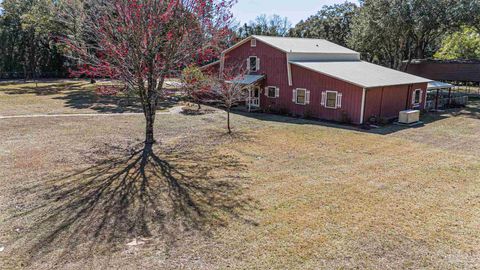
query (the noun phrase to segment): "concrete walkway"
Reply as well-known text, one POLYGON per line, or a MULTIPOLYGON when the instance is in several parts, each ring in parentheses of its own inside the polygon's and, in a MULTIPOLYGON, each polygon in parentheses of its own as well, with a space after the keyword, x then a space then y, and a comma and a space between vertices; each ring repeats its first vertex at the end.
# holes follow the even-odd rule
MULTIPOLYGON (((0 115, 0 119, 6 119, 29 118, 34 118, 55 117, 99 117, 106 116, 104 117, 117 116, 130 116, 143 115, 143 113, 86 113, 72 114, 67 113, 63 114, 41 114, 19 115, 8 115, 4 116, 0 115)), ((168 111, 157 112, 156 115, 160 115, 177 114, 183 110, 181 106, 171 107, 168 111)))

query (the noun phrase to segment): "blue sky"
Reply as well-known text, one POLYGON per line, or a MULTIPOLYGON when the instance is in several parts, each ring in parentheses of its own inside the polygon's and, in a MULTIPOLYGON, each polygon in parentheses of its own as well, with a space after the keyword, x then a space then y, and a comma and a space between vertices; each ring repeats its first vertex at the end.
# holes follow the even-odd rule
POLYGON ((242 23, 247 23, 259 15, 264 14, 270 15, 277 14, 283 17, 287 17, 294 26, 299 21, 317 13, 324 5, 330 5, 345 2, 345 0, 238 0, 238 3, 233 8, 233 13, 236 20, 242 23))

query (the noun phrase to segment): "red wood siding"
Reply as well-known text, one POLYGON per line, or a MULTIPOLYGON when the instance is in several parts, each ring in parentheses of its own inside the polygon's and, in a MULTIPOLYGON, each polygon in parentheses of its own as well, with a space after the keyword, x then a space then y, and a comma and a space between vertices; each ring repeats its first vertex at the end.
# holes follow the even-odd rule
POLYGON ((282 99, 293 113, 299 115, 309 114, 314 117, 326 120, 339 121, 344 121, 345 115, 353 123, 359 124, 361 116, 361 104, 363 92, 363 88, 310 70, 292 64, 292 78, 293 86, 289 88, 282 99), (342 107, 337 109, 332 109, 321 106, 321 100, 322 92, 328 90, 342 92, 342 107), (292 102, 294 88, 304 88, 310 91, 311 95, 310 100, 310 104, 306 105, 297 105, 292 102))
POLYGON ((366 121, 372 117, 391 119, 398 117, 400 111, 413 108, 412 99, 413 92, 417 89, 422 89, 422 98, 420 106, 420 109, 424 109, 427 83, 421 83, 423 84, 404 85, 383 87, 367 89, 366 94, 365 109, 364 120, 366 121))
MULTIPOLYGON (((309 116, 325 120, 342 121, 349 119, 351 123, 360 124, 362 115, 362 104, 363 88, 344 81, 321 74, 295 65, 291 65, 293 87, 288 85, 288 74, 286 53, 257 40, 256 47, 252 47, 249 41, 226 53, 225 58, 225 67, 241 64, 245 67, 247 60, 249 56, 257 56, 260 60, 260 68, 255 74, 267 75, 262 87, 260 106, 263 110, 275 112, 285 112, 300 116, 309 116), (327 90, 336 91, 342 94, 342 107, 337 109, 324 108, 321 104, 322 92, 327 90), (295 88, 304 88, 310 91, 310 104, 304 105, 295 104, 292 100, 295 88), (268 98, 263 87, 274 86, 279 88, 279 98, 268 98)), ((423 92, 421 108, 424 108, 424 100, 427 84, 395 86, 367 89, 363 119, 367 120, 371 116, 390 118, 398 117, 400 111, 411 107, 411 96, 413 91, 420 88, 423 92)), ((211 68, 214 71, 219 66, 211 68)))
POLYGON ((208 67, 203 69, 202 71, 207 74, 218 74, 220 71, 220 63, 215 63, 217 64, 213 64, 208 67))
POLYGON ((268 98, 265 94, 265 89, 261 95, 261 108, 268 111, 282 111, 301 116, 308 115, 315 118, 337 121, 341 121, 345 118, 343 114, 349 117, 353 123, 359 124, 360 119, 362 92, 362 88, 294 65, 293 64, 291 69, 293 86, 288 86, 288 76, 286 54, 279 50, 257 40, 257 47, 251 47, 249 42, 242 45, 226 54, 225 66, 241 63, 246 63, 246 59, 250 56, 256 56, 260 58, 260 69, 256 74, 266 74, 266 79, 262 87, 272 86, 279 87, 279 98, 268 98), (321 106, 321 93, 326 90, 337 91, 343 95, 342 100, 342 108, 336 109, 328 109, 321 106), (294 88, 305 88, 310 91, 310 104, 306 105, 298 105, 292 102, 294 88))
MULTIPOLYGON (((285 53, 258 40, 256 41, 256 47, 251 47, 250 42, 247 42, 229 52, 225 56, 225 66, 228 67, 234 65, 238 65, 239 63, 245 66, 249 56, 257 56, 260 60, 260 69, 253 74, 261 74, 266 75, 266 79, 262 87, 269 86, 275 86, 280 88, 280 97, 288 86, 288 79, 286 53, 285 53)), ((262 91, 261 100, 261 104, 262 108, 266 108, 267 98, 262 91)))

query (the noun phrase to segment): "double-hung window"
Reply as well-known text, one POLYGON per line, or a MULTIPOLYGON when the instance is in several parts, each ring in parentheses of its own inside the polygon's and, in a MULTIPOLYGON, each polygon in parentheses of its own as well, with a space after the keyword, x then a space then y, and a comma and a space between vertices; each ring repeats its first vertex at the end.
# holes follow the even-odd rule
POLYGON ((297 93, 296 102, 298 104, 305 104, 306 90, 304 89, 297 89, 297 93))
POLYGON ((251 72, 256 72, 260 69, 260 65, 259 58, 255 56, 250 56, 247 63, 248 65, 248 70, 251 72))
POLYGON ((337 91, 331 91, 327 90, 322 92, 321 105, 322 106, 328 109, 337 109, 342 107, 342 93, 341 93, 337 91))
POLYGON ((326 94, 326 108, 332 108, 336 109, 337 107, 337 94, 339 94, 335 91, 327 91, 326 94))
POLYGON ((266 91, 265 93, 268 98, 275 98, 279 97, 279 88, 274 86, 268 86, 267 88, 266 86, 266 91))
POLYGON ((307 89, 299 88, 298 88, 293 90, 293 96, 292 101, 297 104, 301 105, 305 105, 310 103, 310 91, 308 91, 307 89))

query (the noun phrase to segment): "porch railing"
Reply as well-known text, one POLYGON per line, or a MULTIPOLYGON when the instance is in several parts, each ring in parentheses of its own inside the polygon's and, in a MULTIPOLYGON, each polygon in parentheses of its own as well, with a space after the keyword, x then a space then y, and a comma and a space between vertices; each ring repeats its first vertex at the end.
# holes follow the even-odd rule
POLYGON ((255 107, 259 107, 260 105, 260 98, 254 98, 251 97, 247 98, 247 106, 255 107))
POLYGON ((434 100, 427 100, 425 109, 428 110, 433 110, 443 108, 447 105, 451 105, 464 106, 468 104, 468 96, 456 96, 458 97, 444 98, 439 98, 438 101, 438 106, 436 109, 437 100, 433 99, 434 100))

